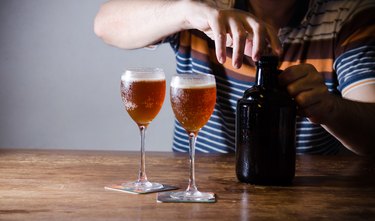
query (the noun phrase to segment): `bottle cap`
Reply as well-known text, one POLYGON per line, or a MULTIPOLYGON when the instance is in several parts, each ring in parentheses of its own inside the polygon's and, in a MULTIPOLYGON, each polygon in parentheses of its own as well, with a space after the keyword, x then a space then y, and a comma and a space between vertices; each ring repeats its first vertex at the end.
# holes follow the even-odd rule
POLYGON ((274 66, 278 66, 279 62, 279 58, 276 56, 272 55, 269 55, 265 56, 261 56, 260 60, 257 62, 257 66, 269 65, 274 66))

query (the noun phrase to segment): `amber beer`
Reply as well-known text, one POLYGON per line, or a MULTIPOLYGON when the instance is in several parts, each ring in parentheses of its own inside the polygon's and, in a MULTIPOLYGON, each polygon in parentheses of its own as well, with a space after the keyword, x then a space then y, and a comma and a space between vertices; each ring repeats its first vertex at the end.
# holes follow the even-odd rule
POLYGON ((203 127, 209 119, 214 109, 215 104, 216 100, 216 85, 213 83, 199 84, 195 84, 196 82, 192 81, 187 84, 172 84, 170 89, 171 95, 171 100, 172 108, 176 118, 181 124, 185 130, 189 133, 197 133, 199 129, 203 127))
POLYGON ((190 167, 189 184, 185 191, 182 191, 167 193, 167 196, 172 198, 176 201, 181 202, 211 202, 216 200, 214 192, 200 192, 196 186, 195 177, 195 151, 197 138, 199 130, 207 123, 214 109, 216 101, 216 86, 215 77, 210 74, 188 73, 182 73, 172 76, 170 90, 171 105, 176 118, 180 123, 187 133, 189 141, 189 159, 190 167))
POLYGON ((156 116, 159 112, 161 108, 164 101, 165 95, 166 83, 165 79, 157 78, 144 79, 144 78, 134 78, 133 79, 121 80, 121 94, 126 110, 134 121, 140 126, 147 126, 156 116))

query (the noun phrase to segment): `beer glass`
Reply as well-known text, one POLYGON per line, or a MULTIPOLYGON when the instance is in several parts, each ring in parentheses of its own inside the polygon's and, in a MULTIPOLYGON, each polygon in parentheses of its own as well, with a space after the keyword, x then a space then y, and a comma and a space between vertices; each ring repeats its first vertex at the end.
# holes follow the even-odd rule
POLYGON ((189 137, 190 173, 189 182, 186 191, 178 192, 172 192, 169 196, 175 199, 183 201, 205 201, 215 199, 214 193, 200 192, 197 187, 195 181, 195 144, 199 130, 207 123, 214 109, 216 101, 216 84, 214 75, 204 74, 178 74, 173 76, 171 80, 170 93, 171 104, 175 116, 178 121, 186 131, 189 137))
POLYGON ((128 188, 143 192, 161 189, 163 188, 163 184, 149 182, 146 175, 145 166, 145 133, 147 128, 150 123, 156 116, 160 110, 164 101, 166 90, 166 84, 165 75, 162 69, 156 68, 133 68, 125 70, 125 72, 121 77, 121 97, 126 110, 135 123, 138 125, 141 137, 141 153, 140 166, 138 178, 135 182, 123 183, 122 188, 128 188))

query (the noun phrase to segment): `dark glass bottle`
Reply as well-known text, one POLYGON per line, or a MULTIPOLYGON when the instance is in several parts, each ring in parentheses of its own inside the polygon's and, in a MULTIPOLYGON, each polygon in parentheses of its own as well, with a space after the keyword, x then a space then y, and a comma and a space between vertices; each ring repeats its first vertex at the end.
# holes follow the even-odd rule
POLYGON ((239 181, 247 183, 265 185, 287 185, 291 184, 295 174, 295 158, 296 154, 295 145, 295 135, 296 107, 294 102, 285 89, 281 88, 278 83, 278 76, 281 71, 277 69, 278 65, 278 58, 275 56, 263 56, 257 64, 256 80, 256 84, 245 91, 243 98, 238 100, 237 104, 236 123, 236 174, 239 181))

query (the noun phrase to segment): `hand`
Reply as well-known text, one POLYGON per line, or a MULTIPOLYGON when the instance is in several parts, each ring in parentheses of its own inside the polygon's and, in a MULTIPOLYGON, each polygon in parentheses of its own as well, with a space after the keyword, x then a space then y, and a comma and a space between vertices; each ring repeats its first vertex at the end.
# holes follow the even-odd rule
POLYGON ((325 85, 323 76, 318 72, 313 65, 309 64, 301 64, 299 65, 291 66, 287 68, 280 74, 279 79, 280 83, 286 87, 289 93, 295 100, 298 106, 298 113, 303 116, 307 117, 311 122, 316 123, 323 124, 329 119, 330 113, 332 113, 339 98, 336 97, 329 92, 327 86, 325 85))
POLYGON ((216 55, 219 62, 224 64, 226 57, 226 47, 233 47, 232 65, 237 68, 241 67, 244 53, 249 56, 255 61, 257 61, 265 48, 265 44, 269 44, 274 54, 281 54, 281 46, 276 33, 271 27, 263 23, 257 19, 251 14, 235 9, 219 9, 207 4, 195 2, 192 1, 194 7, 190 9, 190 13, 186 18, 187 28, 194 28, 203 32, 215 41, 216 55))

